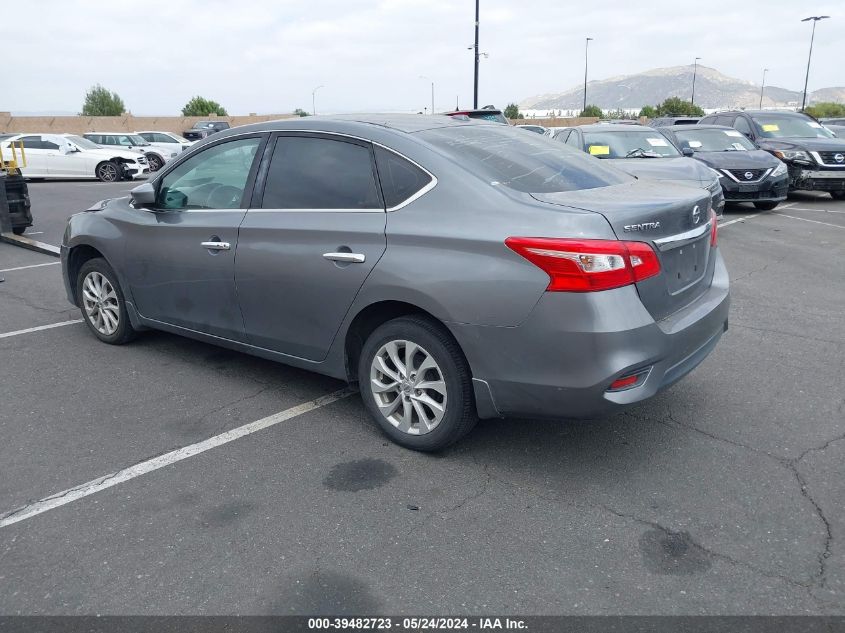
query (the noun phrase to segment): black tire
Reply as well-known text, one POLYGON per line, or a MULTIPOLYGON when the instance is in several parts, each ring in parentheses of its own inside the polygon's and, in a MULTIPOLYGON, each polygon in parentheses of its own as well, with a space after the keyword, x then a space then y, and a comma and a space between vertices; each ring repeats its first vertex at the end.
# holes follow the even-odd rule
POLYGON ((754 202, 754 206, 759 210, 764 211, 769 211, 774 209, 781 203, 778 201, 763 201, 761 202, 754 202))
POLYGON ((95 169, 95 175, 97 179, 103 182, 119 182, 123 177, 123 173, 124 171, 122 165, 113 161, 104 161, 99 163, 95 169))
POLYGON ((146 153, 145 155, 147 159, 150 171, 151 172, 157 172, 164 165, 164 161, 162 157, 156 154, 150 153, 146 153))
POLYGON ((845 200, 845 191, 833 191, 835 192, 830 192, 833 199, 838 200, 845 200))
MULTIPOLYGON (((458 344, 441 324, 421 315, 412 315, 394 319, 383 324, 372 333, 363 345, 358 370, 359 385, 363 402, 368 411, 384 433, 394 442, 409 449, 420 451, 438 451, 452 444, 468 433, 477 422, 470 368, 458 344), (447 393, 441 402, 445 402, 441 419, 431 430, 418 434, 402 431, 382 413, 376 401, 371 375, 374 359, 382 348, 393 341, 409 341, 422 348, 421 353, 430 356, 437 365, 436 369, 427 370, 428 377, 421 375, 419 381, 431 380, 431 372, 440 373, 447 393)), ((414 391, 419 396, 421 391, 408 387, 407 395, 397 390, 396 399, 411 400, 414 391)), ((418 418, 417 429, 423 428, 419 420, 419 413, 412 413, 418 418)), ((413 371, 414 362, 412 357, 411 363, 413 371)))
POLYGON ((83 319, 94 335, 103 342, 114 345, 121 345, 130 341, 137 335, 137 331, 131 325, 126 308, 124 296, 118 282, 117 275, 104 258, 95 258, 87 261, 81 267, 76 280, 76 288, 77 298, 83 319), (87 311, 84 290, 84 283, 90 274, 98 274, 107 281, 115 295, 114 308, 109 311, 118 315, 118 323, 113 332, 105 332, 98 328, 95 317, 87 311))
POLYGON ((20 226, 18 227, 13 227, 13 233, 16 235, 23 235, 27 227, 24 227, 20 226))

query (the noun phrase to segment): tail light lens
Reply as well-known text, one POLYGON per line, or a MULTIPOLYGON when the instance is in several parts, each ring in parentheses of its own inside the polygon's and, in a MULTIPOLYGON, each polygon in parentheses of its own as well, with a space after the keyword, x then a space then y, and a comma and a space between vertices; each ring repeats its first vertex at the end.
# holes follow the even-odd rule
POLYGON ((714 210, 711 206, 710 213, 710 219, 712 223, 711 230, 710 243, 711 247, 716 247, 718 239, 718 218, 714 210))
POLYGON ((522 237, 509 237, 504 241, 507 246, 548 274, 550 278, 548 291, 585 292, 605 290, 630 285, 660 273, 659 259, 650 245, 643 242, 629 242, 614 240, 590 240, 522 237))

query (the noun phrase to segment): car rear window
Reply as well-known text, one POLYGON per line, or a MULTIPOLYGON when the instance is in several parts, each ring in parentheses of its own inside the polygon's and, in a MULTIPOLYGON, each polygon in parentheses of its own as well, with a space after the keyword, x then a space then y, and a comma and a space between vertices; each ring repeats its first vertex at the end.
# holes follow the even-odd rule
POLYGON ((430 175, 412 163, 392 152, 381 147, 375 147, 375 155, 385 204, 388 209, 395 207, 412 197, 429 184, 432 180, 430 175))
POLYGON ((529 134, 512 127, 479 125, 431 129, 418 134, 438 149, 451 156, 459 163, 494 185, 507 187, 524 193, 551 193, 604 187, 631 181, 633 178, 578 151, 539 135, 529 134))
POLYGON ((508 124, 508 121, 501 112, 493 111, 488 112, 470 112, 466 114, 467 118, 494 122, 508 124))

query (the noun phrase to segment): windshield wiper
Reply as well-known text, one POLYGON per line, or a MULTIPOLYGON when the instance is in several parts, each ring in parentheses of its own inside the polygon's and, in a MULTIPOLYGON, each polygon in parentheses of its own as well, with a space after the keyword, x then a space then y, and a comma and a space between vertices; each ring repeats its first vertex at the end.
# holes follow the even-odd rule
POLYGON ((626 158, 634 157, 643 158, 660 158, 661 154, 651 151, 644 150, 643 148, 637 148, 632 150, 626 154, 626 158))

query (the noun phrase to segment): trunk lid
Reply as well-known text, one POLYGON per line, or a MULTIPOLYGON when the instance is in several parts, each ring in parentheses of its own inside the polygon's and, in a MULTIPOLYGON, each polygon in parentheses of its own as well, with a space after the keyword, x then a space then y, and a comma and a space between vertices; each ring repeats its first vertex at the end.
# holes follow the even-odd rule
POLYGON ((653 247, 661 263, 661 273, 636 284, 642 302, 655 320, 663 319, 691 303, 711 286, 714 266, 710 243, 710 193, 700 188, 664 182, 637 181, 608 187, 577 191, 539 194, 531 194, 537 201, 596 213, 604 216, 619 240, 647 242, 653 247))

